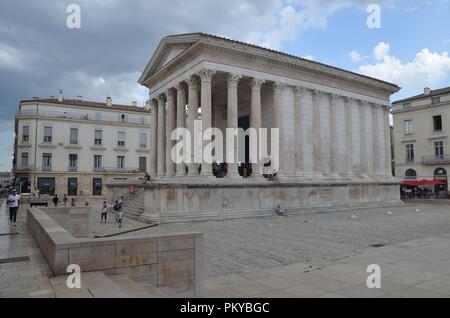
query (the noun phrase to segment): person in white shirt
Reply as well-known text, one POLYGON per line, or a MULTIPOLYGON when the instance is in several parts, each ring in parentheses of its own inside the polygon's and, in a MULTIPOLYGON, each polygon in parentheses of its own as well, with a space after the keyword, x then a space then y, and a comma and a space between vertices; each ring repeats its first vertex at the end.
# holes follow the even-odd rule
POLYGON ((19 205, 20 195, 18 195, 15 189, 12 192, 12 194, 8 196, 8 202, 10 213, 10 222, 14 225, 12 226, 16 226, 16 223, 17 213, 19 205))

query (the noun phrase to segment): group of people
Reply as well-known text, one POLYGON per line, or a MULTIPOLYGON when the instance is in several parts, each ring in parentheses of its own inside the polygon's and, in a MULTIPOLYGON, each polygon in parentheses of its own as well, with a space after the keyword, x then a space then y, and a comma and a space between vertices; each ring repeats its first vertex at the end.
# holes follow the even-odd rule
MULTIPOLYGON (((55 195, 52 199, 52 200, 54 207, 58 207, 58 206, 61 202, 57 194, 55 194, 55 195)), ((66 194, 64 194, 63 199, 63 205, 66 206, 67 206, 68 198, 66 194)), ((74 207, 75 205, 76 207, 76 200, 75 198, 71 198, 70 206, 74 207)), ((89 202, 86 199, 85 203, 85 206, 89 206, 89 202)))
MULTIPOLYGON (((123 202, 123 196, 119 199, 121 200, 116 200, 113 209, 114 210, 116 225, 117 223, 119 228, 123 227, 122 226, 123 220, 123 214, 122 210, 123 202)), ((107 223, 108 206, 107 205, 106 201, 103 201, 103 203, 101 211, 101 223, 107 223)))

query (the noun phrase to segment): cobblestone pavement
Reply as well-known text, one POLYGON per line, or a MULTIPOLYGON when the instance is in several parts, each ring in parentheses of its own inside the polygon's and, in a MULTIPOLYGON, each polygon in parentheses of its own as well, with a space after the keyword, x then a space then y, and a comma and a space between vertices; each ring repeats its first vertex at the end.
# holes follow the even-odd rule
POLYGON ((415 205, 409 204, 402 207, 358 210, 342 212, 313 213, 296 216, 244 219, 212 222, 190 223, 179 225, 164 225, 147 231, 179 230, 198 231, 203 232, 205 236, 207 277, 211 277, 240 272, 244 270, 252 271, 300 263, 308 263, 315 267, 322 267, 332 262, 363 251, 375 244, 388 245, 420 238, 443 236, 450 237, 450 205, 415 205))

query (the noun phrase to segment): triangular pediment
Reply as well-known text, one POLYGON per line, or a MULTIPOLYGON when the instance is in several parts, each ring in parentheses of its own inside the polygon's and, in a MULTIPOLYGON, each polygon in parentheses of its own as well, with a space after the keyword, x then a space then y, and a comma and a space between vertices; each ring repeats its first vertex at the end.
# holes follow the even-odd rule
POLYGON ((138 82, 142 84, 146 79, 152 76, 180 55, 187 50, 199 40, 199 36, 195 34, 190 34, 186 35, 170 36, 164 38, 160 43, 147 65, 138 82))

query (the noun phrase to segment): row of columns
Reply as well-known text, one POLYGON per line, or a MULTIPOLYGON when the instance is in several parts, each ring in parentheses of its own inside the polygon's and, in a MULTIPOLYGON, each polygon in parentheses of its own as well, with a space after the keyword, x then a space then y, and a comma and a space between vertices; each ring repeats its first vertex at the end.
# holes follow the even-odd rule
MULTIPOLYGON (((356 100, 349 98, 316 90, 311 90, 313 103, 312 116, 313 170, 314 174, 324 174, 323 160, 321 150, 323 139, 321 132, 321 114, 320 99, 324 95, 329 96, 329 150, 329 170, 332 175, 338 174, 337 100, 343 97, 345 106, 345 174, 368 173, 368 140, 365 115, 367 110, 371 113, 372 123, 372 142, 373 168, 374 174, 383 168, 386 175, 390 174, 390 156, 389 115, 387 107, 356 100), (353 120, 359 120, 359 143, 361 167, 357 172, 353 166, 353 128, 353 120), (352 106, 358 101, 358 117, 354 118, 352 106), (383 142, 385 159, 380 157, 380 142, 383 142), (383 116, 378 116, 380 108, 383 116), (382 162, 385 162, 385 167, 381 167, 382 162)), ((201 116, 203 132, 212 126, 212 79, 215 72, 206 68, 201 71, 161 94, 151 104, 152 119, 151 134, 150 174, 161 177, 186 176, 186 164, 182 163, 175 165, 171 158, 171 151, 174 143, 171 139, 172 131, 178 127, 186 127, 194 137, 194 122, 198 117, 199 87, 200 91, 201 116), (186 103, 188 107, 188 113, 186 118, 186 103), (187 93, 185 87, 187 83, 187 93)), ((304 171, 303 167, 302 122, 302 115, 303 109, 302 96, 308 88, 294 87, 294 100, 295 150, 295 171, 288 172, 297 175, 302 175, 304 171)), ((238 128, 238 85, 242 76, 234 74, 227 74, 227 128, 238 128)), ((283 114, 284 90, 287 84, 276 82, 272 84, 273 90, 273 119, 274 127, 279 127, 280 154, 283 150, 284 131, 283 114)), ((264 79, 253 78, 251 82, 250 125, 259 131, 262 125, 261 102, 261 89, 264 79)), ((236 162, 228 165, 227 177, 238 177, 238 166, 236 162)), ((202 163, 201 175, 205 177, 213 176, 211 164, 202 163)), ((199 175, 196 163, 187 164, 188 176, 195 176, 199 175)), ((260 175, 260 163, 253 164, 253 176, 260 175)), ((284 168, 284 162, 280 161, 280 174, 287 172, 284 168)), ((194 154, 194 141, 191 141, 191 153, 194 154)), ((235 143, 234 153, 237 154, 237 144, 235 143)), ((255 149, 250 149, 250 154, 254 154, 255 149)))

